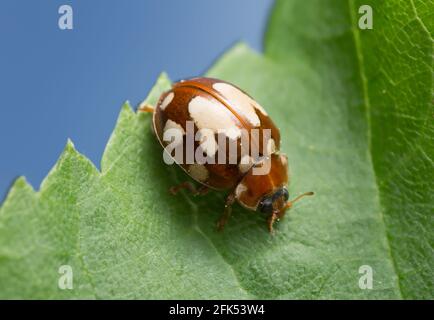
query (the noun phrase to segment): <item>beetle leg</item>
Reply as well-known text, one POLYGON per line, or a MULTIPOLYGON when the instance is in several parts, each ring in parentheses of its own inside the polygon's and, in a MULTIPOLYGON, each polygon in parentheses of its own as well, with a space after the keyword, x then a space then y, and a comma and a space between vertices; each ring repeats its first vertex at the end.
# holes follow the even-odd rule
POLYGON ((278 218, 278 217, 277 213, 273 211, 273 212, 268 219, 268 229, 271 235, 272 234, 274 233, 273 225, 274 223, 278 218))
POLYGON ((206 195, 204 194, 208 193, 209 189, 207 186, 203 185, 202 185, 198 188, 195 187, 191 182, 187 181, 184 182, 179 184, 180 185, 173 186, 168 190, 174 195, 176 195, 179 191, 183 189, 187 189, 191 194, 195 196, 198 195, 206 195))
POLYGON ((232 212, 232 206, 235 201, 235 193, 233 192, 229 194, 226 199, 224 212, 220 218, 217 223, 217 227, 218 231, 222 231, 230 216, 232 212))
POLYGON ((155 109, 152 105, 146 103, 144 104, 140 104, 137 111, 139 112, 152 113, 153 113, 155 109))
POLYGON ((209 191, 210 189, 205 185, 201 185, 200 187, 195 190, 197 191, 195 195, 206 195, 209 191))

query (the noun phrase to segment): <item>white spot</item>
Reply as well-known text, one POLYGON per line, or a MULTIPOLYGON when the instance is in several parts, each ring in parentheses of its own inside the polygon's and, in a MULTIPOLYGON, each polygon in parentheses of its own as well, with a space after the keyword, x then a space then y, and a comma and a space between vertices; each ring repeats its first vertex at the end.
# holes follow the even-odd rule
POLYGON ((255 101, 238 89, 231 85, 226 83, 213 83, 213 88, 220 92, 224 97, 230 101, 234 102, 240 111, 241 114, 246 117, 252 126, 256 127, 260 126, 260 122, 259 118, 256 113, 254 107, 255 101))
POLYGON ((183 136, 185 133, 185 131, 181 125, 175 122, 170 119, 168 119, 164 127, 163 132, 167 131, 169 129, 175 129, 179 130, 182 134, 183 136))
POLYGON ((209 175, 209 173, 205 166, 200 164, 193 164, 189 166, 188 171, 191 176, 195 179, 199 181, 205 181, 208 179, 209 175))
POLYGON ((239 198, 243 192, 247 191, 248 190, 247 186, 242 183, 239 183, 236 188, 235 193, 236 198, 239 198))
POLYGON ((163 112, 166 108, 172 101, 174 97, 175 96, 173 92, 170 92, 164 99, 162 102, 161 106, 160 107, 160 108, 163 112))
POLYGON ((212 130, 208 129, 200 129, 197 134, 198 134, 201 148, 209 157, 213 157, 215 154, 217 150, 217 143, 215 139, 214 133, 212 130))
POLYGON ((231 129, 238 130, 241 137, 240 129, 236 125, 236 123, 229 110, 221 106, 217 101, 213 101, 205 98, 201 96, 195 96, 189 103, 188 107, 190 115, 195 122, 198 128, 202 129, 206 128, 211 130, 215 133, 225 130, 231 129))
POLYGON ((269 139, 267 142, 267 148, 266 146, 267 153, 268 155, 273 154, 276 150, 276 148, 274 139, 269 139))
POLYGON ((281 162, 285 167, 288 163, 288 160, 286 155, 280 155, 281 162))
MULTIPOLYGON (((165 149, 167 154, 171 154, 171 151, 179 146, 183 143, 183 136, 185 132, 181 125, 169 119, 166 123, 163 130, 163 141, 167 142, 171 141, 166 147, 165 149)), ((171 159, 169 158, 165 159, 165 163, 169 164, 173 163, 171 159), (168 161, 170 162, 166 162, 166 160, 168 161)), ((176 161, 179 162, 179 158, 180 157, 176 155, 178 158, 176 161)), ((180 151, 175 151, 178 152, 180 151)))
POLYGON ((254 164, 253 159, 252 157, 248 155, 244 155, 241 159, 239 164, 238 167, 241 173, 246 173, 253 165, 254 164))
POLYGON ((219 132, 224 134, 227 137, 232 140, 236 140, 240 138, 242 133, 240 128, 239 130, 238 126, 233 128, 226 129, 222 130, 219 130, 219 132))

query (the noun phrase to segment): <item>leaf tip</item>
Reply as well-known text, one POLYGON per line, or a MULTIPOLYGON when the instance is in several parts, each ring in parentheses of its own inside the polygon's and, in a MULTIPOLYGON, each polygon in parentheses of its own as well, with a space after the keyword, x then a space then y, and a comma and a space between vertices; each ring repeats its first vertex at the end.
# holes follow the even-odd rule
POLYGON ((80 154, 77 150, 74 143, 73 142, 70 138, 68 138, 65 145, 64 149, 59 158, 59 160, 70 157, 71 156, 80 155, 80 154))
POLYGON ((252 50, 248 43, 246 41, 242 40, 238 41, 232 46, 232 50, 238 49, 239 50, 252 50))
POLYGON ((246 52, 252 53, 253 52, 257 53, 247 42, 243 41, 238 41, 224 53, 223 57, 234 54, 243 54, 246 52))
POLYGON ((68 138, 64 149, 66 151, 72 151, 76 150, 75 147, 74 143, 73 142, 70 138, 68 138))
POLYGON ((169 77, 167 72, 166 71, 162 71, 159 75, 157 79, 156 83, 161 82, 171 82, 170 78, 169 77))
POLYGON ((128 99, 122 105, 121 109, 119 113, 115 128, 115 131, 118 125, 126 119, 131 119, 135 114, 135 113, 128 99))
POLYGON ((24 177, 26 176, 19 176, 13 183, 11 188, 22 188, 31 187, 26 178, 24 177))
POLYGON ((251 48, 246 42, 242 41, 238 41, 220 56, 218 60, 214 62, 214 63, 208 71, 206 75, 213 77, 218 77, 218 75, 222 73, 221 66, 225 66, 230 60, 235 58, 239 58, 243 59, 245 55, 258 55, 258 52, 251 48))
POLYGON ((31 185, 24 176, 19 176, 19 177, 15 179, 10 188, 3 202, 0 202, 0 210, 1 210, 6 207, 8 203, 11 203, 15 201, 11 200, 17 195, 17 199, 21 199, 23 194, 33 194, 36 192, 35 191, 31 185))
POLYGON ((121 108, 120 116, 121 115, 124 113, 126 113, 130 114, 134 113, 134 112, 129 100, 126 100, 123 104, 121 108))

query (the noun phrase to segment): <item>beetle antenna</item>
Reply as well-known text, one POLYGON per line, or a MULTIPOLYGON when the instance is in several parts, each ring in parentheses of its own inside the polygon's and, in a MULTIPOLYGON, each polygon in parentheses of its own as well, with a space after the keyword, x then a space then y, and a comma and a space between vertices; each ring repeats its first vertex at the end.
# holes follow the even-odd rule
POLYGON ((149 113, 153 113, 155 110, 155 108, 151 105, 147 103, 141 103, 138 108, 137 110, 138 112, 149 113))
POLYGON ((298 196, 294 199, 290 201, 289 200, 284 208, 285 209, 286 209, 290 208, 293 204, 295 202, 306 196, 310 196, 314 195, 314 192, 306 192, 298 196))

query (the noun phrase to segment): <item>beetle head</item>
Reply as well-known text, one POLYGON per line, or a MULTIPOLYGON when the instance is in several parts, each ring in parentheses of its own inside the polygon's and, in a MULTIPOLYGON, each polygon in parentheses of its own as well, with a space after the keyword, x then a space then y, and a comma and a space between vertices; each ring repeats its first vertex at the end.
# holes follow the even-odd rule
POLYGON ((285 187, 281 187, 271 194, 264 196, 260 202, 258 206, 258 210, 263 213, 267 215, 273 214, 273 212, 278 213, 282 212, 287 203, 289 197, 289 193, 285 187))
POLYGON ((289 193, 285 187, 280 187, 276 191, 269 195, 264 196, 258 206, 258 211, 267 215, 276 215, 277 219, 283 217, 287 209, 291 207, 293 203, 305 196, 309 196, 315 194, 312 192, 306 192, 292 200, 288 201, 289 197, 289 193))

